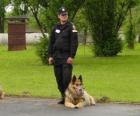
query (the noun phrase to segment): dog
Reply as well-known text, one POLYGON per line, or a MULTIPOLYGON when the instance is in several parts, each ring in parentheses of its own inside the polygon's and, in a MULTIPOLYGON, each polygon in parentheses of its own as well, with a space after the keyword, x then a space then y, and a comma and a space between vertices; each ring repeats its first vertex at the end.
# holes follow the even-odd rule
POLYGON ((76 78, 75 74, 72 78, 72 79, 69 85, 68 86, 68 87, 65 92, 65 101, 64 105, 69 108, 81 108, 85 106, 88 106, 95 105, 95 101, 93 97, 91 96, 84 90, 83 85, 82 77, 81 75, 77 78, 76 78))
POLYGON ((3 99, 4 98, 4 94, 5 94, 1 86, 0 87, 0 99, 3 99))

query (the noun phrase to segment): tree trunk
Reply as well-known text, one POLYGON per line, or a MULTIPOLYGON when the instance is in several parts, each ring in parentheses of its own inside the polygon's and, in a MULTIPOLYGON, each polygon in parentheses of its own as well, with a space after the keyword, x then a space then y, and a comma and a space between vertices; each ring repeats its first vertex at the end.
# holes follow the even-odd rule
POLYGON ((0 17, 0 33, 2 33, 2 17, 0 17))
POLYGON ((38 26, 39 27, 42 34, 44 38, 47 38, 45 34, 46 29, 45 32, 43 28, 43 27, 38 17, 38 12, 35 11, 34 8, 30 7, 31 9, 31 11, 35 19, 38 26))
POLYGON ((4 33, 4 18, 2 17, 0 17, 0 33, 4 33))
POLYGON ((87 39, 87 35, 88 27, 85 27, 84 30, 84 36, 83 40, 84 48, 84 56, 86 52, 86 47, 87 39))
POLYGON ((140 43, 140 35, 138 35, 138 43, 140 43))
POLYGON ((128 48, 130 49, 134 49, 134 42, 135 38, 134 40, 133 35, 134 27, 132 21, 133 20, 132 17, 132 12, 130 7, 129 12, 130 17, 129 22, 132 27, 131 26, 131 30, 132 32, 130 36, 132 36, 130 42, 128 42, 128 48))
POLYGON ((4 33, 4 23, 5 15, 4 2, 3 0, 0 0, 0 33, 4 33))
POLYGON ((87 39, 87 34, 88 28, 86 28, 85 27, 84 32, 83 44, 86 45, 87 39))

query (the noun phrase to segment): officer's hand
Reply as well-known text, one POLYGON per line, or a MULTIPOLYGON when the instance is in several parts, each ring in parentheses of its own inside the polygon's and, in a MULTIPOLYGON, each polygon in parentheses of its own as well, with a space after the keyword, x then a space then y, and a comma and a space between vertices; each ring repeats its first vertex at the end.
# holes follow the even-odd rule
POLYGON ((50 64, 54 63, 53 62, 53 58, 51 57, 49 57, 48 62, 50 64))
POLYGON ((73 59, 70 57, 68 57, 67 62, 69 64, 73 64, 73 59))

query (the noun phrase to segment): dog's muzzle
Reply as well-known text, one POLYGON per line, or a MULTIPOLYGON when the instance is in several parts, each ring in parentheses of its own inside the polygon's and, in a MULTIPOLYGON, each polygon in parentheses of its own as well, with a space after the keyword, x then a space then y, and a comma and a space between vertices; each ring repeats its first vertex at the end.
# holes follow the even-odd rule
POLYGON ((83 94, 83 87, 81 86, 77 87, 76 88, 76 92, 78 96, 84 95, 83 94))

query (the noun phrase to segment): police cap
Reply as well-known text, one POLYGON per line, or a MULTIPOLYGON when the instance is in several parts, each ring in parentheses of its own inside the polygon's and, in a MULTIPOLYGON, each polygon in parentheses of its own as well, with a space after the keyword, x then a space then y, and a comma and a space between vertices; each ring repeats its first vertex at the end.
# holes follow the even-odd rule
POLYGON ((68 15, 68 13, 65 7, 60 7, 62 8, 59 8, 58 12, 59 16, 60 14, 63 15, 68 15))

